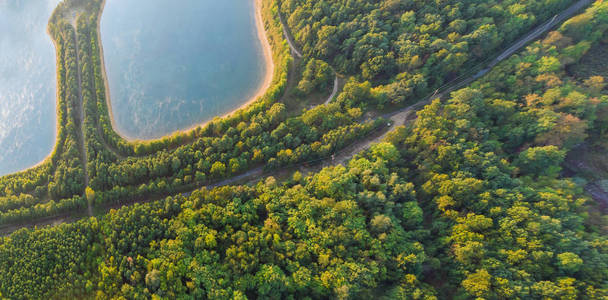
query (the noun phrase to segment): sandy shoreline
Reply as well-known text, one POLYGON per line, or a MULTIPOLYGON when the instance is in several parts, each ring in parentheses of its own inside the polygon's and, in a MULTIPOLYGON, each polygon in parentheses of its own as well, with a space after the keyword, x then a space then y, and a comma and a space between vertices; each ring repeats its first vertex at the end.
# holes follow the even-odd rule
MULTIPOLYGON (((244 103, 226 114, 217 116, 223 119, 248 106, 264 95, 272 83, 274 72, 274 66, 271 48, 264 25, 262 15, 262 0, 251 0, 255 2, 255 21, 257 29, 258 37, 262 45, 266 69, 264 79, 256 92, 244 103)), ((101 38, 100 25, 101 19, 106 2, 106 0, 103 0, 101 6, 100 13, 98 17, 97 28, 98 42, 100 50, 100 56, 102 76, 104 81, 106 97, 106 104, 108 108, 108 112, 113 130, 122 138, 129 142, 148 142, 162 139, 166 137, 189 132, 199 127, 203 127, 213 120, 213 118, 207 121, 197 124, 185 129, 175 131, 159 138, 147 139, 142 139, 130 137, 120 132, 116 123, 113 113, 111 101, 111 97, 104 58, 103 44, 101 38)))

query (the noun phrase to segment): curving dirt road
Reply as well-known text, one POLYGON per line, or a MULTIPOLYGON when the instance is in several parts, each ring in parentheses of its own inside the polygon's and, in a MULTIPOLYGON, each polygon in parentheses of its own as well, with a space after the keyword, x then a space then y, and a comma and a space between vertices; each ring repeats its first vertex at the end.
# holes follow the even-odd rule
MULTIPOLYGON (((282 26, 284 38, 286 39, 293 55, 297 58, 301 58, 303 56, 296 46, 294 41, 288 29, 288 27, 281 13, 279 13, 280 21, 282 26)), ((339 78, 336 71, 332 66, 332 70, 335 75, 334 84, 332 92, 328 98, 323 104, 327 104, 331 102, 338 92, 339 86, 339 78)))
MULTIPOLYGON (((328 104, 331 102, 338 92, 339 86, 339 78, 336 74, 334 81, 334 83, 332 92, 328 98, 324 103, 324 104, 328 104)), ((334 72, 335 74, 335 71, 334 72)))
POLYGON ((295 45, 295 43, 292 38, 288 30, 288 27, 285 22, 282 14, 279 11, 279 16, 281 24, 282 24, 283 32, 285 38, 292 52, 297 58, 301 58, 302 56, 301 52, 299 51, 295 45))

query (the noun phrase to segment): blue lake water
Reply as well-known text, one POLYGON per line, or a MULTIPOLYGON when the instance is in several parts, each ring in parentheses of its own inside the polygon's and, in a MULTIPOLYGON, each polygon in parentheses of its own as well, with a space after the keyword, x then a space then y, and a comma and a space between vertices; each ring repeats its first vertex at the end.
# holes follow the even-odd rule
POLYGON ((0 0, 0 176, 25 169, 40 162, 51 153, 55 142, 56 114, 56 75, 55 70, 56 62, 54 45, 46 32, 48 20, 59 0, 0 0))
POLYGON ((255 24, 255 0, 107 0, 101 21, 101 32, 113 114, 118 132, 130 138, 139 139, 157 138, 179 130, 188 128, 229 112, 245 103, 259 88, 267 72, 262 47, 255 24))

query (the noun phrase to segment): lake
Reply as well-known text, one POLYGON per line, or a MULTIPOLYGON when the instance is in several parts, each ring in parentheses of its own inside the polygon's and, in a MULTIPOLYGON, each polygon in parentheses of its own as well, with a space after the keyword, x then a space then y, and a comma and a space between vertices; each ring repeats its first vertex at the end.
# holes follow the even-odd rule
POLYGON ((0 0, 0 165, 0 175, 5 175, 31 167, 42 161, 51 153, 55 143, 56 113, 56 62, 54 46, 46 30, 49 17, 60 0, 0 0))
POLYGON ((184 0, 180 1, 158 0, 107 0, 101 20, 101 33, 115 129, 122 135, 130 139, 153 139, 186 129, 230 112, 247 102, 263 83, 267 70, 262 44, 258 36, 255 19, 255 4, 253 0, 184 0))

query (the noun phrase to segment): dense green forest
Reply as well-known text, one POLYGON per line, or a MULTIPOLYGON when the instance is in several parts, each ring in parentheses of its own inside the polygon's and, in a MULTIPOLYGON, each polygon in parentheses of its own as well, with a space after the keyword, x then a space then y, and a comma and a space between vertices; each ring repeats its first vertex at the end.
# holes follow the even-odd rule
POLYGON ((468 71, 469 67, 491 57, 522 34, 569 5, 573 1, 373 1, 263 1, 263 13, 277 65, 273 86, 263 98, 229 118, 215 120, 205 127, 149 143, 129 143, 118 137, 109 124, 97 29, 100 1, 63 1, 51 21, 50 30, 57 44, 61 131, 53 160, 35 169, 0 179, 0 223, 4 224, 86 208, 88 202, 98 207, 147 199, 149 203, 127 206, 103 215, 44 229, 22 229, 0 239, 0 295, 8 298, 239 299, 265 298, 276 299, 369 299, 606 299, 608 293, 608 224, 585 190, 585 176, 564 172, 562 166, 567 154, 584 145, 605 154, 608 129, 607 68, 593 63, 608 42, 608 3, 598 2, 501 63, 483 77, 420 109, 415 120, 388 133, 387 137, 343 164, 308 173, 292 172, 287 176, 267 177, 252 184, 196 189, 258 166, 270 171, 325 157, 385 126, 380 114, 423 99, 419 97, 468 71), (291 111, 292 103, 328 89, 333 78, 333 69, 349 78, 334 102, 301 111, 291 111), (292 58, 281 31, 281 12, 305 55, 303 59, 292 58), (62 9, 85 5, 76 30, 62 18, 62 9), (84 175, 79 143, 85 143, 88 180, 85 193, 84 175), (83 126, 76 110, 80 94, 85 112, 83 126))
POLYGON ((441 86, 448 80, 459 75, 464 70, 486 59, 530 29, 534 25, 550 18, 573 2, 561 0, 490 1, 472 0, 468 1, 452 0, 430 2, 418 0, 354 1, 304 0, 281 1, 281 10, 286 16, 294 37, 305 53, 327 61, 342 73, 356 75, 361 81, 366 80, 384 84, 378 87, 383 103, 400 104, 421 96, 441 86))

